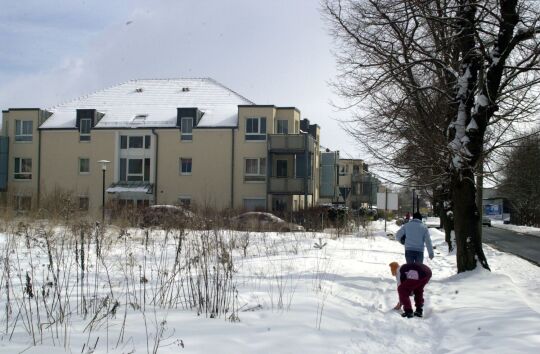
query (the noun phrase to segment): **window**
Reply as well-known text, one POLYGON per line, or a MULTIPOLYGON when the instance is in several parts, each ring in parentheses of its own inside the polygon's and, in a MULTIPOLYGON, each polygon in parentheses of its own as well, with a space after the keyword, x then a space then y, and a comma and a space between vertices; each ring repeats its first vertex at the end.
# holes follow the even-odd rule
POLYGON ((246 140, 266 140, 266 118, 263 117, 259 118, 246 118, 246 140))
POLYGON ((32 140, 33 128, 33 123, 32 121, 28 121, 16 120, 15 123, 15 141, 21 142, 22 141, 27 142, 31 142, 32 140))
POLYGON ((88 211, 89 209, 89 197, 85 196, 80 196, 79 199, 79 210, 84 211, 88 211))
POLYGON ((151 136, 148 135, 144 136, 129 136, 123 135, 121 136, 120 137, 120 149, 126 149, 130 148, 136 149, 140 149, 144 147, 144 149, 149 149, 151 145, 151 136))
POLYGON ((128 159, 128 170, 127 181, 142 181, 143 179, 143 159, 128 159))
POLYGON ((90 162, 89 158, 79 158, 79 174, 86 174, 90 173, 90 162))
POLYGON ((192 172, 192 159, 190 158, 181 158, 180 161, 180 171, 182 175, 190 175, 192 172))
POLYGON ((181 118, 181 140, 192 140, 193 119, 194 118, 181 118))
POLYGON ((80 141, 90 141, 91 139, 90 133, 92 125, 92 119, 90 118, 83 118, 81 119, 80 120, 80 141))
POLYGON ((149 181, 150 177, 150 158, 140 159, 132 159, 120 158, 120 175, 119 181, 149 181))
POLYGON ((29 196, 15 196, 14 204, 15 210, 23 211, 26 210, 30 210, 31 208, 31 197, 29 196))
POLYGON ((151 143, 151 137, 150 135, 146 135, 144 138, 144 148, 146 149, 150 149, 151 143))
POLYGON ((276 176, 280 178, 285 178, 288 176, 287 169, 287 160, 277 160, 276 163, 276 176))
POLYGON ((266 158, 245 158, 245 172, 244 181, 264 181, 266 177, 266 158))
POLYGON ((134 148, 136 149, 143 148, 143 144, 144 144, 143 140, 143 136, 129 136, 129 145, 128 143, 129 148, 134 148))
POLYGON ((244 209, 249 210, 266 210, 266 199, 264 198, 245 198, 244 197, 243 202, 244 209))
POLYGON ((30 158, 15 158, 15 162, 14 179, 25 180, 32 179, 32 159, 30 158))
POLYGON ((188 208, 191 206, 191 196, 184 196, 180 195, 178 199, 178 204, 183 207, 188 208))
POLYGON ((286 120, 277 120, 277 134, 288 134, 288 121, 286 120))

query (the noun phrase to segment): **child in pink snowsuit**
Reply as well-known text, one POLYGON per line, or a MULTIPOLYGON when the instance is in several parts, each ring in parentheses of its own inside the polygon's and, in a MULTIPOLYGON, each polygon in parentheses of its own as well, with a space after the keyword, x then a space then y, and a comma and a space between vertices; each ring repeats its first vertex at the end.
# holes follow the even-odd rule
POLYGON ((392 275, 396 276, 398 287, 399 301, 395 308, 396 309, 403 307, 404 312, 401 316, 409 318, 413 318, 413 313, 411 302, 409 297, 414 294, 414 298, 416 310, 414 316, 421 317, 423 316, 423 308, 424 302, 423 293, 425 285, 428 283, 432 275, 430 268, 423 264, 415 263, 405 264, 401 266, 396 262, 392 262, 390 265, 392 275))

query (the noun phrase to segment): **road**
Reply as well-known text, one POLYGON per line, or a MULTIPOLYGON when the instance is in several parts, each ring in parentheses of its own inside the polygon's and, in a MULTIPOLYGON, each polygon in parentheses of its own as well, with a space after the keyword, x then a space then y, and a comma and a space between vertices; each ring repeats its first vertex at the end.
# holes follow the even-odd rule
POLYGON ((487 227, 483 226, 483 242, 488 244, 504 252, 508 252, 519 256, 540 266, 540 237, 517 233, 509 230, 501 229, 494 227, 487 227))

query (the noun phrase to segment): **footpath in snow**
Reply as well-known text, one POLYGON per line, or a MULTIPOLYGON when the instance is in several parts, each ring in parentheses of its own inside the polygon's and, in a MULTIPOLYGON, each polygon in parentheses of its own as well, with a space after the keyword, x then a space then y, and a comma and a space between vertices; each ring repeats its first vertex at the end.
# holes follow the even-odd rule
MULTIPOLYGON (((153 353, 154 328, 161 328, 161 341, 155 346, 158 353, 405 353, 537 353, 540 345, 540 268, 522 259, 485 246, 485 250, 492 272, 481 269, 456 275, 455 255, 447 252, 443 233, 434 228, 430 231, 435 247, 435 259, 425 261, 434 274, 425 291, 425 318, 404 319, 392 309, 397 300, 395 279, 391 276, 388 264, 393 261, 404 262, 403 246, 396 241, 389 239, 383 230, 383 223, 377 221, 366 230, 334 239, 330 233, 253 233, 245 255, 241 252, 234 254, 235 276, 238 286, 239 322, 229 322, 222 317, 211 319, 189 310, 173 309, 151 309, 149 304, 144 316, 142 310, 126 309, 127 318, 122 325, 124 305, 120 304, 117 315, 89 333, 88 319, 73 317, 67 330, 67 337, 53 342, 47 338, 35 348, 21 326, 9 327, 10 332, 0 329, 0 353, 90 353, 85 343, 96 343, 94 353, 153 353), (119 328, 123 328, 122 344, 118 346, 119 328)), ((119 263, 126 252, 112 253, 119 263)), ((389 224, 389 231, 396 232, 397 226, 389 224)), ((0 307, 6 303, 2 293, 0 307)), ((116 275, 111 273, 112 283, 116 275)))

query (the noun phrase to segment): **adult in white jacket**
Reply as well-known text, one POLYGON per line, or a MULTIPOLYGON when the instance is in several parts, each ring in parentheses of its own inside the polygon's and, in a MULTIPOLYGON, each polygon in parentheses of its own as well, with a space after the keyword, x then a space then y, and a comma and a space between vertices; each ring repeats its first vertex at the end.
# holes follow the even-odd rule
POLYGON ((422 216, 419 212, 413 213, 413 220, 403 225, 396 234, 396 239, 400 241, 405 247, 405 257, 407 263, 423 263, 424 253, 424 247, 426 247, 428 252, 429 258, 433 259, 434 255, 433 250, 432 243, 428 229, 422 222, 422 216))

